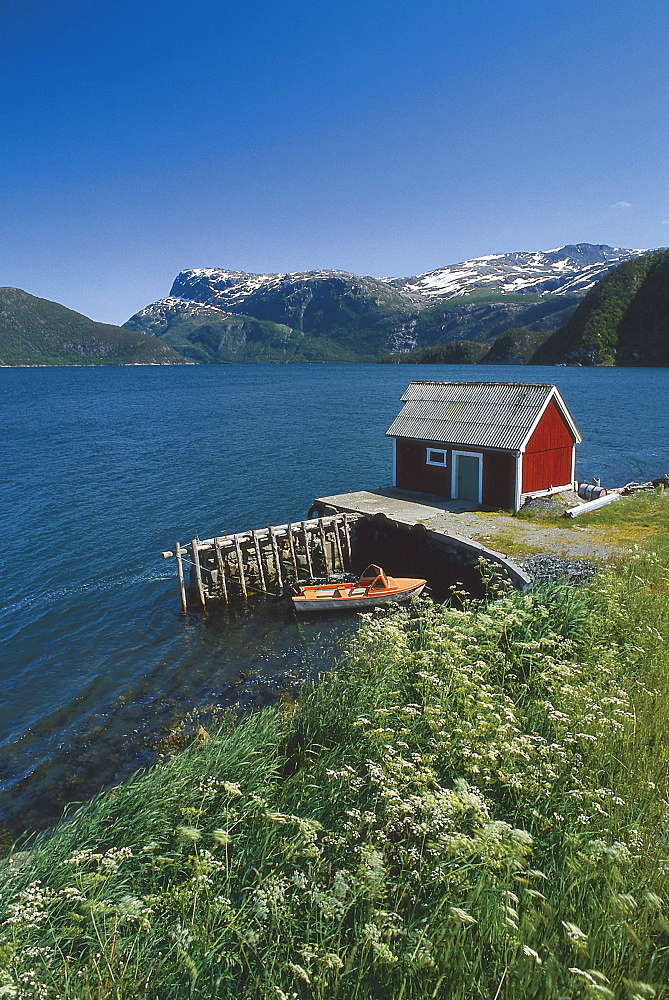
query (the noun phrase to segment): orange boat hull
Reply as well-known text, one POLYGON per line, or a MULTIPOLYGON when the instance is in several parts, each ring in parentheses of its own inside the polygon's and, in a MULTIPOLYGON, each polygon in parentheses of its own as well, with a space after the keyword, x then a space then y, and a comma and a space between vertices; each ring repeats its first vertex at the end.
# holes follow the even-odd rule
POLYGON ((365 609, 388 603, 397 603, 407 601, 420 595, 426 585, 426 580, 414 578, 387 578, 388 586, 380 589, 374 589, 362 586, 358 583, 337 585, 329 584, 310 585, 302 587, 299 594, 292 596, 294 608, 300 612, 312 612, 365 609))

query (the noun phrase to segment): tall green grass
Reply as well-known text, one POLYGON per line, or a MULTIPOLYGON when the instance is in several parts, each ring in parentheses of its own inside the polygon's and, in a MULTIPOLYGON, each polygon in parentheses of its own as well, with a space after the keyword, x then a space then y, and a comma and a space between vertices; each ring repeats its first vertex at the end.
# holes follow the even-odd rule
POLYGON ((645 998, 669 996, 669 936, 667 870, 669 859, 667 642, 669 638, 669 544, 656 554, 638 552, 586 590, 557 585, 534 593, 500 592, 460 610, 430 604, 368 616, 339 666, 296 702, 234 723, 100 797, 60 825, 49 839, 13 855, 0 871, 0 996, 23 998, 247 998, 251 1000, 474 998, 645 998))

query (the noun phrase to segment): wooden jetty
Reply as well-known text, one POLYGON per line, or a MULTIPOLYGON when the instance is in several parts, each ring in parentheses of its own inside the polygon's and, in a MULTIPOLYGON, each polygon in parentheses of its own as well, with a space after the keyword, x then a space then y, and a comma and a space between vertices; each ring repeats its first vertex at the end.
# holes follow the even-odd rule
POLYGON ((202 608, 214 599, 229 602, 248 599, 250 593, 283 594, 289 585, 342 581, 342 576, 373 562, 382 565, 391 575, 426 578, 438 600, 454 583, 474 594, 481 593, 481 559, 497 568, 513 586, 523 588, 531 582, 527 575, 512 559, 481 544, 460 528, 460 515, 471 515, 472 503, 392 488, 315 498, 306 520, 176 544, 173 551, 162 552, 164 558, 176 558, 182 608, 186 613, 189 596, 202 608))
POLYGON ((183 612, 187 611, 187 595, 189 590, 194 591, 198 604, 204 608, 211 599, 228 601, 248 598, 250 592, 281 595, 289 584, 310 582, 320 578, 328 581, 351 570, 352 562, 351 525, 362 515, 344 512, 261 529, 223 535, 203 540, 196 538, 184 545, 178 541, 173 550, 163 551, 162 558, 175 558, 176 562, 183 612), (185 580, 184 562, 190 566, 190 581, 185 580))

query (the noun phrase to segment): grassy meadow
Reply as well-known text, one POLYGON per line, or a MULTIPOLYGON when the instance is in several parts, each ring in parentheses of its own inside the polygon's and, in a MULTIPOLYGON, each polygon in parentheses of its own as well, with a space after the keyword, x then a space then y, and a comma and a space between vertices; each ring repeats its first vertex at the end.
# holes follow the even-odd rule
POLYGON ((666 650, 669 639, 669 496, 639 500, 657 506, 652 537, 586 588, 559 584, 522 593, 491 586, 489 598, 457 609, 424 601, 412 608, 368 614, 336 667, 299 699, 201 735, 191 747, 98 797, 42 839, 17 846, 0 867, 0 997, 47 1000, 234 998, 241 1000, 380 1000, 568 998, 635 1000, 669 997, 669 681, 666 650))

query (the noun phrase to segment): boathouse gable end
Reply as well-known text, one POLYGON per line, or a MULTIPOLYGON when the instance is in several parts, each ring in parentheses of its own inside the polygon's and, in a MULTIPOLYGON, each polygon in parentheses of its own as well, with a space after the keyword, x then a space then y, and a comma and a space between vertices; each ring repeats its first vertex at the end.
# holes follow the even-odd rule
POLYGON ((570 486, 574 478, 575 448, 581 436, 562 397, 554 385, 511 383, 411 382, 402 398, 404 406, 386 433, 394 439, 393 480, 398 488, 491 506, 517 509, 527 496, 545 495, 570 486))
POLYGON ((553 488, 570 486, 574 478, 574 470, 575 440, 555 401, 551 398, 530 438, 524 451, 522 467, 522 495, 545 491, 548 488, 546 484, 553 488))

